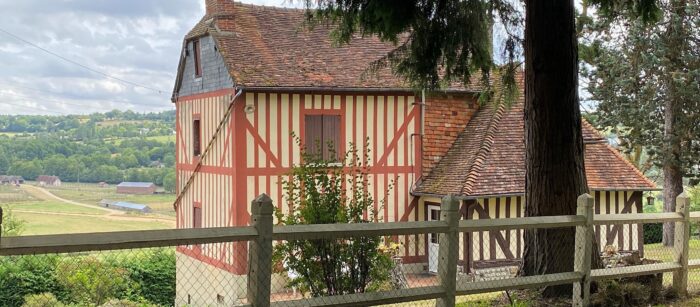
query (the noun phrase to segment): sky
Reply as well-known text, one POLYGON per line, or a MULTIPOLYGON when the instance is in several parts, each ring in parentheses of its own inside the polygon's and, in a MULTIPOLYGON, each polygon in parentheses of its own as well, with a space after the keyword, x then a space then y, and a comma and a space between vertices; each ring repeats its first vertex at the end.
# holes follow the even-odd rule
MULTIPOLYGON (((0 0, 0 102, 0 114, 34 114, 57 115, 105 112, 115 109, 149 112, 175 109, 170 101, 183 37, 204 14, 204 0, 50 0, 0 0)), ((244 0, 240 2, 279 6, 291 6, 288 0, 244 0)))

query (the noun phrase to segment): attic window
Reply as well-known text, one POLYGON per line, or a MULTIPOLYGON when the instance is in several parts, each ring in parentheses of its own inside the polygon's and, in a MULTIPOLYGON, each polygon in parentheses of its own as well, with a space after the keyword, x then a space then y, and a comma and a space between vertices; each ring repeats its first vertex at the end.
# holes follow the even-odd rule
POLYGON ((195 66, 195 77, 201 77, 202 73, 201 61, 200 56, 200 41, 198 40, 194 40, 193 43, 194 64, 195 66))

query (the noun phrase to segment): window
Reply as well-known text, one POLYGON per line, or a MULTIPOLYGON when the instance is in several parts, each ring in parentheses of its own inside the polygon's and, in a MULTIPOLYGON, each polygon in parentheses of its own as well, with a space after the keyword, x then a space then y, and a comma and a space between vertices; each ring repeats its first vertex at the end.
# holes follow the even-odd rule
POLYGON ((201 155, 201 121, 198 117, 193 120, 193 156, 197 157, 201 155))
POLYGON ((202 73, 201 61, 200 56, 200 44, 199 40, 194 40, 193 43, 194 64, 195 66, 195 77, 201 77, 202 73))
POLYGON ((193 208, 193 228, 202 228, 202 209, 200 205, 199 204, 195 204, 195 206, 193 208))
POLYGON ((341 120, 339 115, 305 115, 305 143, 308 153, 328 161, 338 161, 339 159, 338 147, 340 144, 340 122, 341 120))

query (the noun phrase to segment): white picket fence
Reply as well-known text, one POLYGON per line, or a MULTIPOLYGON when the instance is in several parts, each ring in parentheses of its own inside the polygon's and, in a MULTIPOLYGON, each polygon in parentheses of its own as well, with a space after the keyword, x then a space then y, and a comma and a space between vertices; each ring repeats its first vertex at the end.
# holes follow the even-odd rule
POLYGON ((252 306, 358 306, 377 305, 435 299, 438 306, 454 306, 457 296, 515 289, 536 288, 553 285, 572 284, 574 288, 573 300, 574 306, 588 306, 590 302, 590 282, 598 280, 673 272, 673 287, 681 294, 687 293, 688 269, 700 268, 700 259, 688 260, 690 221, 700 221, 700 212, 689 213, 689 199, 683 194, 678 197, 676 213, 593 215, 594 200, 590 195, 584 194, 578 198, 577 215, 473 220, 460 220, 458 199, 450 196, 442 199, 440 221, 278 226, 273 225, 273 204, 269 197, 262 195, 252 202, 251 226, 238 227, 136 231, 10 237, 0 238, 0 255, 25 255, 95 251, 249 241, 247 302, 252 306), (270 302, 273 240, 298 240, 343 238, 362 236, 388 236, 439 233, 438 285, 387 291, 302 299, 292 301, 270 302), (576 245, 574 259, 574 270, 570 272, 496 280, 486 280, 457 284, 457 262, 459 254, 459 233, 468 232, 555 228, 576 227, 576 245), (594 243, 593 228, 599 225, 658 223, 675 222, 675 257, 673 262, 631 266, 613 269, 591 269, 592 249, 594 243))

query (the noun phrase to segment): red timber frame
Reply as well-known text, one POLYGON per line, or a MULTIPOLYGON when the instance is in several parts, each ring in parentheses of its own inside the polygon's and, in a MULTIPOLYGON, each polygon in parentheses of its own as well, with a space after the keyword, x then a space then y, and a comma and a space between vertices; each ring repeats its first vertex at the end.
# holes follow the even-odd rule
MULTIPOLYGON (((296 140, 283 132, 296 131, 300 140, 305 140, 304 121, 305 115, 341 115, 339 152, 346 152, 347 141, 359 145, 369 138, 372 165, 370 172, 377 210, 385 189, 379 189, 394 184, 394 190, 387 201, 381 216, 384 222, 418 220, 418 198, 410 196, 410 188, 421 175, 421 141, 419 137, 421 109, 414 95, 408 92, 386 93, 306 92, 257 91, 245 92, 236 99, 232 115, 226 129, 220 136, 225 138, 225 144, 215 162, 208 156, 196 177, 204 174, 230 176, 232 194, 228 216, 217 224, 204 223, 204 227, 248 225, 249 219, 248 207, 252 196, 266 193, 271 196, 279 209, 283 209, 282 186, 278 183, 280 178, 289 172, 293 163, 299 161, 296 140), (229 166, 225 165, 226 154, 233 158, 229 166), (299 109, 291 110, 293 102, 299 109), (283 103, 288 103, 289 107, 283 108, 283 103)), ((236 260, 222 251, 221 257, 211 257, 183 248, 177 250, 201 261, 236 274, 245 274, 247 265, 247 243, 232 243, 236 260)), ((193 171, 196 164, 187 153, 191 153, 191 144, 182 143, 183 124, 179 110, 176 122, 177 137, 176 145, 185 156, 177 156, 177 173, 193 171)), ((419 255, 424 249, 419 246, 419 235, 406 236, 405 251, 405 262, 425 262, 426 254, 419 255)), ((233 95, 233 90, 224 90, 182 97, 177 100, 178 110, 183 105, 198 100, 233 95)), ((190 190, 196 201, 201 201, 204 193, 219 193, 210 187, 202 186, 190 190)), ((180 206, 178 210, 178 228, 188 227, 180 206)), ((205 110, 201 115, 202 130, 208 129, 210 119, 205 110)), ((204 207, 224 205, 205 203, 204 207)))

